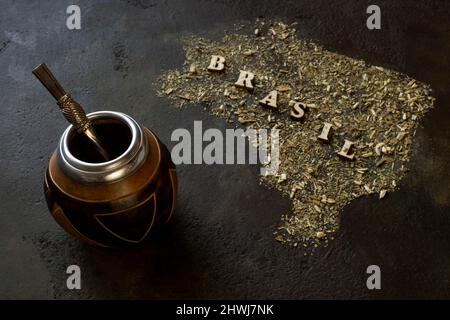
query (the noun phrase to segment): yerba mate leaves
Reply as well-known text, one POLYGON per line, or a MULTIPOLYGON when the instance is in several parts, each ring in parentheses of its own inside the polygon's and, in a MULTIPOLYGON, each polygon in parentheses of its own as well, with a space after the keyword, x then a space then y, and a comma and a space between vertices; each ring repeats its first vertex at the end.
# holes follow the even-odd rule
POLYGON ((158 81, 158 94, 174 101, 178 106, 189 105, 206 107, 210 113, 223 118, 229 122, 255 129, 269 129, 276 128, 280 130, 280 164, 278 176, 264 176, 260 179, 265 185, 278 189, 292 200, 292 213, 283 213, 281 225, 275 236, 276 240, 296 246, 318 245, 327 243, 339 226, 339 215, 343 207, 357 197, 374 193, 381 199, 386 198, 406 172, 414 135, 420 119, 433 105, 434 99, 428 86, 397 72, 369 65, 362 61, 328 51, 313 43, 297 39, 295 33, 295 26, 258 20, 253 26, 238 26, 218 42, 194 36, 185 39, 186 62, 182 68, 165 72, 158 81), (235 84, 242 70, 255 74, 252 90, 238 88, 235 84), (260 102, 274 90, 278 91, 276 107, 262 106, 260 102), (327 139, 318 138, 323 132, 325 123, 332 125, 327 139), (351 146, 352 162, 347 159, 345 147, 351 146), (212 56, 219 56, 225 59, 216 58, 217 64, 211 64, 212 56), (297 117, 290 116, 295 105, 297 117))

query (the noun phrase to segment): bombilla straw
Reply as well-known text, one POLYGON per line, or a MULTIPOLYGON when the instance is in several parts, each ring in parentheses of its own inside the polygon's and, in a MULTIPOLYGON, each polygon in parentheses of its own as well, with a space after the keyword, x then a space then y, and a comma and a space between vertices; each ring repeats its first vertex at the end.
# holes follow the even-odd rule
POLYGON ((54 97, 64 116, 70 124, 71 123, 79 133, 84 133, 94 145, 103 158, 107 161, 109 160, 108 154, 100 142, 90 121, 82 107, 68 94, 65 91, 45 64, 39 64, 32 72, 50 93, 54 97))

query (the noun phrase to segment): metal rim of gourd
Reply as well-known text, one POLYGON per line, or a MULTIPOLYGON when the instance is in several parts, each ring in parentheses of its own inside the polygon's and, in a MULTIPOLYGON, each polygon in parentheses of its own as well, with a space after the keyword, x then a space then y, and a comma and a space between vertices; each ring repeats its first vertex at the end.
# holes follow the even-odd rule
POLYGON ((120 121, 126 125, 130 131, 131 135, 131 140, 127 149, 119 156, 107 162, 91 163, 83 161, 75 157, 71 152, 69 146, 69 139, 75 132, 76 129, 72 124, 66 129, 60 139, 57 151, 57 157, 58 163, 65 173, 74 179, 85 182, 112 182, 123 178, 134 172, 144 161, 148 151, 146 139, 139 124, 129 116, 123 113, 112 111, 98 111, 86 115, 94 123, 96 119, 104 118, 108 118, 120 121))

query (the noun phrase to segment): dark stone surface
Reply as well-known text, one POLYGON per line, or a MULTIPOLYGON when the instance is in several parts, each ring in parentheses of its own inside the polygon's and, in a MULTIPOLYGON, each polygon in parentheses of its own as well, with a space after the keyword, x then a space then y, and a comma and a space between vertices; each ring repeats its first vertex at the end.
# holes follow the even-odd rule
POLYGON ((356 298, 450 298, 450 153, 448 142, 450 138, 449 112, 450 92, 450 5, 445 1, 375 1, 382 9, 382 31, 370 31, 365 28, 366 9, 373 1, 265 1, 150 1, 140 0, 118 1, 86 1, 77 1, 82 11, 82 31, 70 31, 65 27, 66 10, 71 1, 2 1, 0 15, 0 135, 1 139, 0 168, 0 298, 356 298), (343 211, 341 228, 330 246, 317 250, 313 256, 304 256, 305 250, 285 247, 273 240, 272 232, 276 229, 281 214, 290 208, 289 200, 258 184, 258 168, 254 166, 217 166, 195 165, 179 167, 179 205, 173 221, 165 231, 155 236, 152 244, 129 251, 107 251, 85 246, 64 233, 48 214, 42 191, 43 176, 48 161, 66 124, 50 96, 32 76, 31 71, 38 63, 47 62, 60 81, 89 112, 104 109, 123 111, 155 131, 170 148, 170 132, 179 127, 192 128, 193 120, 203 120, 205 126, 227 128, 222 120, 211 117, 198 108, 175 109, 164 99, 157 98, 152 83, 163 70, 180 66, 184 58, 179 39, 183 34, 194 33, 216 38, 222 37, 224 29, 237 21, 253 20, 258 16, 277 17, 287 22, 298 21, 299 36, 313 39, 331 50, 403 72, 433 86, 437 100, 435 107, 426 117, 418 131, 409 173, 401 184, 400 190, 379 201, 376 196, 356 200, 343 211), (66 289, 66 267, 77 263, 82 269, 82 291, 73 292, 66 289), (366 290, 366 267, 376 263, 382 268, 382 291, 366 290))

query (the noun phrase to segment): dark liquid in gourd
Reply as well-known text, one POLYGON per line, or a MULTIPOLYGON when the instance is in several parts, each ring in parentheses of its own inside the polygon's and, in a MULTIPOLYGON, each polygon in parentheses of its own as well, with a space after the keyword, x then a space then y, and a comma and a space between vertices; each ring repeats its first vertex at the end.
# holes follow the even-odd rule
MULTIPOLYGON (((109 118, 104 118, 92 121, 92 125, 103 147, 107 152, 109 156, 109 160, 114 160, 125 152, 128 148, 131 142, 131 132, 127 125, 115 119, 109 118)), ((84 133, 75 132, 69 137, 68 147, 73 156, 82 161, 90 163, 98 163, 105 162, 104 158, 99 153, 92 142, 86 136, 84 133)))

